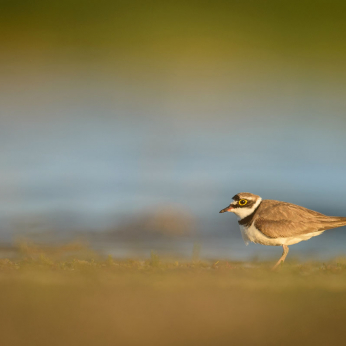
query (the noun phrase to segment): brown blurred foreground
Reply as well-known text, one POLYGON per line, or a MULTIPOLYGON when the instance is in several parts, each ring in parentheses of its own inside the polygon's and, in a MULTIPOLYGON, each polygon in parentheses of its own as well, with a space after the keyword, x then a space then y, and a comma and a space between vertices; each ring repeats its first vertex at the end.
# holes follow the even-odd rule
POLYGON ((276 272, 270 272, 270 263, 263 264, 219 262, 192 262, 162 261, 154 254, 146 261, 117 261, 111 258, 100 258, 91 252, 85 252, 82 259, 64 257, 57 250, 52 257, 46 252, 39 253, 38 248, 31 252, 27 248, 17 260, 0 260, 0 333, 2 346, 107 345, 325 345, 341 343, 345 338, 346 310, 346 260, 340 259, 327 263, 287 263, 276 272))

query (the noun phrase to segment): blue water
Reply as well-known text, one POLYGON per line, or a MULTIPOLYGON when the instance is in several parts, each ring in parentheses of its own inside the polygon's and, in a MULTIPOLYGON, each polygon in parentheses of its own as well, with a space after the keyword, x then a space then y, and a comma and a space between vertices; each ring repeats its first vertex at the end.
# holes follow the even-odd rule
MULTIPOLYGON (((42 109, 28 108, 26 117, 24 108, 7 107, 0 118, 0 238, 9 240, 29 228, 37 228, 41 232, 47 228, 59 232, 71 230, 101 232, 122 222, 124 217, 136 219, 138 214, 168 205, 178 206, 195 218, 197 236, 206 237, 200 253, 207 257, 218 256, 248 258, 280 253, 281 249, 252 245, 245 247, 241 240, 235 217, 219 215, 218 211, 229 204, 233 195, 241 191, 252 192, 270 199, 277 199, 299 204, 326 214, 346 216, 346 135, 346 119, 342 114, 343 102, 338 99, 339 105, 331 107, 330 95, 325 98, 307 98, 292 106, 289 99, 259 108, 252 104, 216 110, 214 115, 211 109, 175 107, 173 100, 167 107, 142 103, 130 107, 84 101, 85 105, 76 103, 48 106, 42 109)), ((344 253, 345 229, 340 229, 294 246, 297 256, 314 252, 327 257, 344 253)), ((193 245, 182 242, 175 248, 187 255, 193 245)), ((124 254, 132 248, 115 245, 109 250, 124 254)), ((143 245, 147 253, 155 244, 143 245)), ((166 246, 161 243, 157 250, 166 246)))
MULTIPOLYGON (((249 244, 247 247, 240 238, 240 234, 230 234, 227 236, 223 236, 213 235, 207 238, 191 239, 180 239, 152 240, 132 242, 127 242, 111 240, 91 243, 92 247, 100 253, 106 255, 110 255, 116 258, 129 258, 148 259, 153 252, 163 259, 194 259, 194 248, 198 246, 198 259, 217 260, 223 259, 232 261, 243 260, 274 260, 279 258, 283 252, 281 247, 264 246, 257 244, 249 244)), ((289 259, 306 260, 327 260, 339 257, 345 257, 346 251, 346 228, 328 232, 323 234, 319 237, 313 238, 309 241, 290 246, 289 259)))

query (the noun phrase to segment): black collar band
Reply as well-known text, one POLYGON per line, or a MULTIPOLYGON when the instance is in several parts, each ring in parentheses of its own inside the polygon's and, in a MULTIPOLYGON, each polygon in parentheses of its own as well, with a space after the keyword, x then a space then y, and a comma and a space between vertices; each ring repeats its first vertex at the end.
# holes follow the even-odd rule
POLYGON ((254 211, 249 215, 238 221, 238 224, 244 226, 244 225, 248 227, 249 226, 252 224, 253 219, 256 212, 260 206, 262 202, 263 201, 261 201, 254 211))

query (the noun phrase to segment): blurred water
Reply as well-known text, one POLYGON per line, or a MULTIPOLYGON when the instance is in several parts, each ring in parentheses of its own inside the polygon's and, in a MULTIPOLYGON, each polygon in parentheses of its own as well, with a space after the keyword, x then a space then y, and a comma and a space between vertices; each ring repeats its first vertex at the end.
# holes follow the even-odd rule
MULTIPOLYGON (((277 94, 274 104, 265 106, 259 101, 235 111, 230 107, 199 118, 199 107, 170 108, 170 101, 163 107, 138 104, 133 110, 117 108, 112 104, 72 105, 55 106, 49 111, 56 115, 44 120, 38 110, 39 121, 33 115, 13 120, 5 116, 1 119, 0 154, 0 214, 3 239, 11 235, 20 218, 42 218, 56 230, 103 230, 118 224, 124 215, 136 218, 137 213, 164 205, 178 205, 197 218, 199 236, 208 235, 215 238, 215 243, 208 238, 202 252, 204 256, 220 255, 241 258, 269 252, 255 246, 243 249, 235 218, 220 216, 218 211, 228 205, 233 195, 242 191, 249 191, 266 198, 283 200, 303 205, 330 215, 346 215, 345 154, 346 139, 345 134, 346 120, 335 105, 330 109, 330 95, 317 95, 288 108, 289 97, 281 99, 277 94), (309 106, 312 99, 315 104, 309 106)), ((320 250, 324 257, 341 252, 344 237, 335 232, 323 236, 324 242, 314 239, 297 246, 301 252, 320 250), (327 250, 322 246, 326 241, 329 245, 327 250)), ((182 241, 180 248, 187 253, 182 241)), ((344 105, 342 100, 338 99, 340 107, 344 105)))
MULTIPOLYGON (((133 242, 122 242, 112 241, 92 243, 94 248, 105 255, 110 255, 116 258, 136 258, 147 259, 150 255, 153 252, 163 259, 169 258, 186 259, 194 259, 194 249, 197 245, 199 250, 197 259, 205 259, 218 260, 223 259, 235 261, 240 260, 250 260, 254 261, 259 260, 277 260, 282 254, 282 247, 270 247, 252 243, 246 246, 242 240, 238 229, 232 229, 227 236, 217 235, 195 239, 180 239, 152 240, 133 242)), ((327 232, 316 238, 314 238, 310 241, 302 242, 290 247, 289 258, 300 260, 326 260, 345 256, 346 228, 327 232)))

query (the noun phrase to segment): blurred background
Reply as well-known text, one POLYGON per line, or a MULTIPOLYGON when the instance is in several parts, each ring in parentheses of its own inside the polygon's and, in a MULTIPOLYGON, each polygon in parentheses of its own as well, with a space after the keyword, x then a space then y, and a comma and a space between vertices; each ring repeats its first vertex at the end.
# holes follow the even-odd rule
MULTIPOLYGON (((276 199, 299 204, 326 214, 346 216, 346 70, 345 1, 236 1, 150 1, 92 0, 28 1, 1 1, 0 22, 1 35, 0 68, 0 241, 4 248, 12 246, 21 236, 40 243, 65 242, 76 238, 88 241, 95 249, 117 257, 148 256, 151 249, 161 255, 242 260, 278 257, 282 249, 252 244, 245 248, 235 215, 217 213, 231 202, 232 196, 239 192, 252 192, 268 199, 276 199)), ((346 228, 329 231, 319 237, 293 246, 289 256, 303 258, 310 256, 331 257, 346 253, 346 228)))

